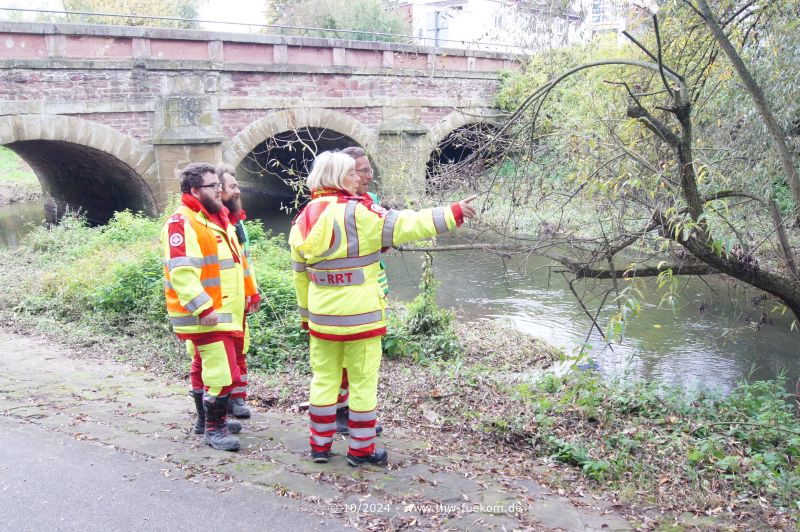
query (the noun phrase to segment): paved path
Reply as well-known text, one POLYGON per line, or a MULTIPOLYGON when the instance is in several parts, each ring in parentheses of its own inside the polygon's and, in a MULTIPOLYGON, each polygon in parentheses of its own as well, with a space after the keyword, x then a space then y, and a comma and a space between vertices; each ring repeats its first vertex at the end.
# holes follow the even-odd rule
POLYGON ((196 531, 206 529, 206 524, 211 523, 224 530, 345 530, 335 518, 322 518, 307 514, 301 502, 280 497, 254 485, 222 481, 211 478, 196 478, 174 465, 39 427, 32 423, 0 417, 0 508, 0 524, 3 530, 72 531, 92 532, 142 530, 196 531))
MULTIPOLYGON (((245 422, 240 453, 219 452, 201 444, 201 438, 191 434, 193 404, 185 387, 107 360, 77 358, 66 348, 38 339, 0 332, 0 450, 0 505, 7 509, 12 501, 16 510, 0 519, 10 519, 16 528, 145 530, 155 528, 179 529, 184 516, 195 515, 205 524, 216 520, 202 513, 214 494, 222 502, 242 499, 237 515, 249 514, 234 528, 246 531, 252 522, 261 522, 257 529, 309 529, 341 525, 363 528, 442 527, 457 529, 630 530, 629 522, 599 501, 588 499, 580 506, 547 490, 528 477, 500 483, 489 467, 474 475, 458 474, 449 462, 441 467, 415 459, 429 446, 400 429, 381 439, 390 452, 390 468, 349 468, 342 454, 335 454, 330 464, 314 464, 308 459, 307 420, 304 414, 282 414, 255 410, 253 419, 245 422), (36 527, 25 527, 23 518, 42 507, 33 487, 55 483, 59 479, 64 494, 86 493, 84 497, 51 501, 67 508, 78 505, 86 512, 62 512, 69 524, 62 526, 51 517, 37 515, 36 527), (180 481, 168 480, 166 485, 193 484, 174 494, 155 482, 139 482, 141 491, 109 492, 106 505, 91 485, 91 471, 97 471, 96 482, 119 488, 135 468, 150 479, 156 470, 180 481), (114 510, 120 496, 132 501, 149 516, 144 524, 133 514, 114 510), (60 457, 66 461, 62 471, 51 468, 46 456, 60 457), (26 455, 42 455, 45 459, 26 464, 26 455), (31 484, 26 484, 24 470, 32 471, 31 484), (267 514, 278 516, 265 524, 262 517, 267 514), (167 522, 169 511, 182 518, 167 522), (81 473, 80 461, 88 462, 81 473)), ((338 441, 333 449, 343 452, 347 443, 338 441)), ((227 511, 216 519, 227 518, 227 511)))

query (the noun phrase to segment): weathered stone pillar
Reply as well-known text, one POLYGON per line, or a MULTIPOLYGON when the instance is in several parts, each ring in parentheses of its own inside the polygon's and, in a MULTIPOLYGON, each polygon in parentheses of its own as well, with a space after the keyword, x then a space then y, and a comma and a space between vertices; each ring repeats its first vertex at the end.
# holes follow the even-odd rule
POLYGON ((158 167, 160 186, 159 192, 165 197, 172 192, 180 192, 179 172, 190 162, 206 162, 215 164, 222 160, 222 143, 226 138, 219 124, 218 104, 216 95, 206 93, 216 90, 215 79, 206 80, 201 78, 190 81, 175 80, 168 93, 157 102, 155 113, 153 141, 158 167))
POLYGON ((381 193, 387 200, 402 203, 407 199, 423 194, 425 189, 425 178, 427 155, 422 153, 422 141, 429 130, 424 126, 406 119, 396 119, 383 122, 379 129, 379 135, 378 146, 375 152, 375 161, 378 171, 381 193))

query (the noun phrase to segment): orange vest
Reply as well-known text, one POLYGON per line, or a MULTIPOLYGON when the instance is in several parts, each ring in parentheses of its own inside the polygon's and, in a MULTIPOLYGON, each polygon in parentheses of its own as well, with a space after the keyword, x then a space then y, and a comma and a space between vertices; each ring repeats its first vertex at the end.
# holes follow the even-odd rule
MULTIPOLYGON (((162 234, 165 251, 165 297, 170 321, 176 333, 183 334, 230 331, 243 332, 245 297, 257 293, 247 262, 231 225, 225 230, 206 220, 204 216, 183 205, 175 212, 178 217, 169 219, 162 234), (172 223, 183 223, 187 220, 196 240, 187 234, 186 242, 179 238, 178 245, 185 245, 187 255, 170 258, 168 226, 172 223), (199 286, 195 280, 178 287, 182 292, 184 303, 173 285, 172 270, 186 267, 199 271, 199 286), (219 323, 215 326, 200 326, 198 316, 202 311, 213 306, 219 317, 219 323)), ((184 275, 182 283, 187 283, 184 275)))

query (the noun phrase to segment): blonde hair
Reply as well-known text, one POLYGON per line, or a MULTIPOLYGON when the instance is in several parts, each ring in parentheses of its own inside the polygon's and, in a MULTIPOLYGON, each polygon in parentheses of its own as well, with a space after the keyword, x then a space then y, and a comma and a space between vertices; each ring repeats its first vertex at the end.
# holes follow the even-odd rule
POLYGON ((321 153, 315 158, 312 169, 306 180, 308 188, 312 190, 322 188, 331 188, 344 189, 344 178, 355 166, 355 162, 353 158, 340 152, 325 151, 321 153))

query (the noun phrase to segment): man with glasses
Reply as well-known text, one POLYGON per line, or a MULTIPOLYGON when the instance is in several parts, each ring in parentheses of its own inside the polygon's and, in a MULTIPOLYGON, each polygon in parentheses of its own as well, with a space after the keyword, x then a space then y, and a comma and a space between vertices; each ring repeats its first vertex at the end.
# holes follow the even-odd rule
POLYGON ((202 404, 195 398, 199 416, 204 417, 204 442, 216 449, 238 451, 240 447, 239 439, 232 435, 226 419, 228 404, 235 382, 241 379, 236 353, 243 352, 246 297, 256 295, 248 292, 245 281, 249 267, 233 226, 228 219, 228 211, 222 203, 222 187, 214 166, 206 163, 189 163, 181 173, 182 204, 166 222, 160 236, 164 254, 165 294, 169 319, 178 338, 191 341, 201 365, 202 391, 202 404))
MULTIPOLYGON (((363 148, 353 146, 340 150, 355 160, 355 170, 359 178, 357 193, 370 198, 374 204, 380 205, 379 197, 376 193, 368 191, 374 177, 374 172, 366 152, 363 148)), ((337 434, 348 434, 349 409, 348 405, 349 397, 349 385, 347 373, 347 369, 343 367, 341 384, 337 404, 337 411, 336 416, 337 434)), ((384 262, 381 260, 378 281, 385 297, 389 291, 384 262)), ((382 425, 376 424, 376 434, 381 434, 383 430, 382 425)))

